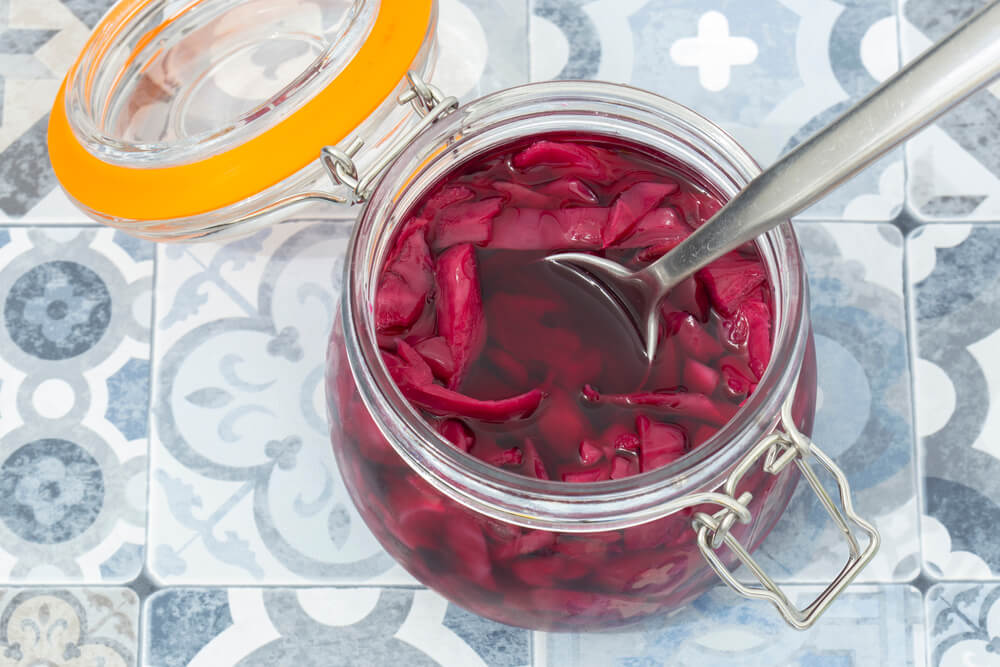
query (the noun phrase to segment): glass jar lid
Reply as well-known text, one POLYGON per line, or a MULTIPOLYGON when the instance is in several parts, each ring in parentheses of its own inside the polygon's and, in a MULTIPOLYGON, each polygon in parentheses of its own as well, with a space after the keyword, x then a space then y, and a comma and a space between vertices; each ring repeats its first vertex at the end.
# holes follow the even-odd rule
POLYGON ((103 219, 143 221, 183 220, 240 205, 288 181, 317 161, 323 147, 337 145, 387 107, 410 69, 421 73, 428 65, 436 18, 435 0, 122 0, 103 18, 70 71, 55 102, 49 126, 49 151, 54 169, 64 189, 80 206, 103 219))

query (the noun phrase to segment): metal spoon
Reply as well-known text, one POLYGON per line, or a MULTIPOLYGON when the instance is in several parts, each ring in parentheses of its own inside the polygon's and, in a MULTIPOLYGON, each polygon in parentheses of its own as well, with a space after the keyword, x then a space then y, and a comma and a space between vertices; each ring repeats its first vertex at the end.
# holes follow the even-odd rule
POLYGON ((711 262, 797 214, 1000 74, 1000 0, 994 0, 833 122, 756 177, 719 212, 664 257, 635 272, 615 262, 583 253, 560 253, 549 256, 547 260, 569 268, 618 305, 635 325, 651 364, 657 348, 659 320, 656 306, 678 282, 711 262))

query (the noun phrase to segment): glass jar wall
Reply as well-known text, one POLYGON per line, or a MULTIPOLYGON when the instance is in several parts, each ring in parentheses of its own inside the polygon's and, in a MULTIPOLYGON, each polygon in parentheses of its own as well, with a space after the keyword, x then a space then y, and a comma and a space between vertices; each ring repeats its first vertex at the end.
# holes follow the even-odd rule
MULTIPOLYGON (((715 491, 748 451, 777 426, 782 406, 791 399, 794 422, 807 434, 812 424, 816 382, 804 273, 794 233, 787 223, 757 242, 771 280, 775 321, 772 361, 759 386, 734 419, 705 444, 666 468, 618 481, 576 484, 527 479, 485 464, 455 449, 435 433, 397 391, 382 364, 372 320, 374 290, 384 257, 401 220, 417 200, 457 165, 500 146, 536 135, 569 131, 628 141, 668 157, 685 177, 726 200, 759 171, 749 156, 726 134, 693 112, 654 95, 626 87, 598 83, 564 82, 527 85, 492 95, 458 110, 425 132, 390 168, 364 211, 352 238, 340 317, 330 340, 327 382, 333 444, 345 481, 361 514, 383 546, 419 580, 474 612, 503 622, 541 629, 602 629, 623 625, 682 606, 718 580, 699 552, 691 520, 696 512, 715 513, 717 504, 685 502, 695 494, 715 491)), ((738 490, 752 492, 750 524, 733 526, 732 534, 753 550, 781 516, 799 477, 794 465, 772 475, 759 463, 745 476, 738 490)), ((719 554, 730 567, 736 559, 723 547, 719 554)))

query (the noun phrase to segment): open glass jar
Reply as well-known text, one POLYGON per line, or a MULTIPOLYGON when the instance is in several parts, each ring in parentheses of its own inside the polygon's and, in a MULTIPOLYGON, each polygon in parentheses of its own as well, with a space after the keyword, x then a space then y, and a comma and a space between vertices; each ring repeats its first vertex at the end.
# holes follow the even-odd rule
MULTIPOLYGON (((510 624, 549 629, 598 629, 618 626, 683 605, 715 582, 714 569, 724 575, 760 543, 780 517, 802 472, 816 482, 802 457, 813 448, 804 434, 811 430, 815 403, 816 377, 804 268, 790 223, 757 240, 772 284, 775 314, 772 362, 750 400, 713 438, 671 466, 618 481, 576 484, 529 479, 495 468, 457 450, 435 432, 397 390, 381 359, 373 320, 375 286, 391 240, 414 203, 460 163, 526 137, 562 132, 607 136, 668 156, 685 177, 725 199, 739 191, 760 169, 726 133, 688 109, 641 90, 596 82, 554 82, 528 85, 496 93, 460 108, 425 131, 397 158, 373 192, 352 236, 340 316, 329 345, 327 388, 335 453, 357 506, 382 545, 418 579, 475 612, 510 624)), ((808 625, 827 598, 805 611, 794 610, 764 575, 763 586, 792 624, 808 625)), ((855 543, 843 579, 851 579, 878 545, 873 529, 858 523, 871 537, 865 553, 855 543)))
POLYGON ((126 0, 104 19, 68 78, 54 109, 49 137, 54 168, 69 195, 92 217, 146 239, 184 241, 246 233, 317 202, 364 204, 350 244, 340 313, 328 349, 327 390, 334 452, 359 512, 384 547, 419 580, 477 613, 508 623, 543 629, 605 629, 681 607, 720 577, 743 595, 769 599, 794 627, 807 628, 874 555, 880 538, 872 527, 854 514, 844 476, 808 438, 814 411, 816 380, 805 275, 793 228, 787 223, 756 241, 772 284, 773 358, 750 400, 709 441, 665 468, 617 481, 576 484, 522 478, 459 452, 431 428, 397 390, 380 356, 373 320, 375 286, 392 240, 407 212, 450 171, 485 152, 537 135, 569 131, 627 141, 670 159, 672 169, 725 201, 760 171, 748 154, 715 125, 680 105, 635 88, 595 82, 539 83, 508 89, 460 107, 423 79, 433 75, 435 5, 429 0, 369 0, 309 2, 326 20, 295 24, 301 3, 200 1, 184 5, 152 0, 126 0), (749 556, 780 518, 801 476, 813 487, 845 534, 850 554, 842 571, 810 606, 797 610, 749 556), (263 82, 245 78, 237 64, 256 57, 283 74, 263 82), (842 512, 824 491, 808 462, 817 461, 834 475, 841 495, 842 512), (287 57, 303 48, 312 43, 313 58, 297 76, 287 57), (730 573, 742 561, 760 583, 749 587, 730 573), (348 94, 363 89, 361 102, 348 94), (205 83, 220 76, 227 85, 205 83), (853 535, 867 533, 864 545, 853 535))

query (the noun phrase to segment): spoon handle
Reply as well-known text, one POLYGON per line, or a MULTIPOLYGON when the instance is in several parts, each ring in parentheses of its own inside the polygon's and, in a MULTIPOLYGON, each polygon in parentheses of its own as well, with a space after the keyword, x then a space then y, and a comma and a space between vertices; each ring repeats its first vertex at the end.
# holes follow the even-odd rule
POLYGON ((993 1, 886 81, 830 125, 805 141, 752 181, 719 212, 670 253, 642 271, 647 282, 666 285, 664 293, 679 280, 803 210, 1000 74, 1000 0, 993 1))

